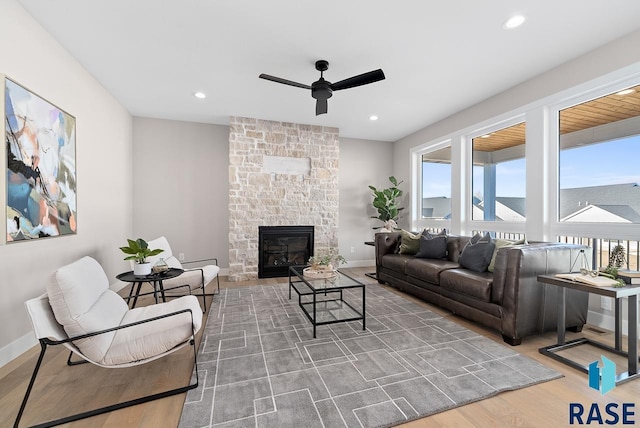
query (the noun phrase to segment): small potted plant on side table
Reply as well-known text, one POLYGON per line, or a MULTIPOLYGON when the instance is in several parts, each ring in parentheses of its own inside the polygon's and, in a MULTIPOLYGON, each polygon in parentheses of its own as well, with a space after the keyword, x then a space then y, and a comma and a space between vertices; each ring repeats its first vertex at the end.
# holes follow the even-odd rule
POLYGON ((148 244, 142 237, 135 240, 127 239, 128 246, 120 247, 119 248, 122 252, 128 255, 123 260, 135 260, 133 272, 137 276, 145 276, 151 274, 151 264, 146 261, 147 256, 148 257, 157 255, 164 251, 161 249, 154 249, 152 250, 148 248, 148 244))

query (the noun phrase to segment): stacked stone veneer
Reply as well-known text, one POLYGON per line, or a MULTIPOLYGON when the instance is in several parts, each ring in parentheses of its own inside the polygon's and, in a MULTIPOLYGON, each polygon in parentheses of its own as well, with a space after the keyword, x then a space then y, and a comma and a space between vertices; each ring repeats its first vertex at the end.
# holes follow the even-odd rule
POLYGON ((298 225, 315 225, 315 254, 322 254, 332 248, 337 249, 338 211, 339 196, 338 183, 339 151, 338 128, 333 128, 236 117, 230 117, 229 149, 229 280, 234 281, 256 279, 258 275, 258 226, 298 225), (308 174, 302 173, 271 172, 264 169, 264 158, 269 156, 285 158, 282 170, 286 168, 286 158, 309 159, 311 168, 308 174))

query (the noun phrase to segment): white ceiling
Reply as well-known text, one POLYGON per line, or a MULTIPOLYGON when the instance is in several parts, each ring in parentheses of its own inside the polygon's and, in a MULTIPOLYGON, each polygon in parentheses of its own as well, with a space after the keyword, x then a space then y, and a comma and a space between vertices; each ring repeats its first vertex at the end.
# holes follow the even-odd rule
POLYGON ((102 0, 19 0, 29 13, 134 115, 226 125, 230 115, 338 127, 343 137, 394 141, 582 54, 640 28, 640 1, 628 0, 403 0, 394 2, 387 0, 102 0), (260 72, 311 85, 319 76, 313 65, 320 58, 330 62, 325 78, 333 82, 382 67, 387 80, 337 92, 329 101, 328 114, 316 117, 311 91, 258 79, 260 72), (514 13, 524 14, 528 20, 518 29, 505 31, 501 24, 514 13), (192 96, 198 90, 208 94, 203 101, 192 96), (372 113, 381 117, 376 123, 368 120, 372 113))

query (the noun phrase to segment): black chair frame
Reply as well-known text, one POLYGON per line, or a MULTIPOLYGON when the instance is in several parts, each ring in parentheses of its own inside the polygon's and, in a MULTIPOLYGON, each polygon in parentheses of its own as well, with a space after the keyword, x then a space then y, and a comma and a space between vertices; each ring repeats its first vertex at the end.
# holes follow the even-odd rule
MULTIPOLYGON (((62 424, 87 418, 159 399, 183 393, 198 387, 199 381, 197 362, 197 351, 195 345, 195 332, 193 326, 193 314, 191 309, 184 309, 175 312, 99 331, 61 340, 52 340, 48 338, 42 338, 39 340, 41 348, 39 356, 16 419, 14 424, 14 428, 18 428, 21 419, 33 387, 47 348, 47 346, 51 346, 60 345, 82 339, 154 321, 188 312, 192 320, 192 337, 188 340, 189 345, 193 347, 195 376, 195 382, 184 386, 111 405, 79 413, 69 416, 37 424, 32 427, 37 428, 51 427, 62 424)), ((71 359, 72 351, 67 361, 67 365, 72 366, 89 362, 84 360, 72 362, 71 359)), ((174 347, 173 350, 181 347, 186 341, 174 347)))
MULTIPOLYGON (((203 312, 206 312, 207 307, 206 306, 206 296, 214 296, 220 294, 220 285, 219 274, 216 275, 217 285, 217 291, 213 293, 206 293, 205 288, 207 284, 204 284, 204 270, 201 268, 193 268, 189 269, 183 269, 186 271, 192 271, 199 270, 201 274, 202 288, 202 293, 201 293, 203 304, 203 312)), ((215 265, 218 266, 218 258, 210 258, 208 259, 198 260, 185 262, 181 262, 182 264, 186 264, 199 263, 209 261, 215 261, 215 265)))

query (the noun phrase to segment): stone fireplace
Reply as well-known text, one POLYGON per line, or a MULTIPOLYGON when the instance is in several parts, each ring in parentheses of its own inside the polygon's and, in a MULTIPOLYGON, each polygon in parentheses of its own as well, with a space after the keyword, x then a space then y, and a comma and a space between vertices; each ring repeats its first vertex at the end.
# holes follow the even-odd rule
POLYGON ((339 149, 338 129, 334 128, 237 117, 231 117, 229 142, 229 280, 234 281, 258 279, 259 243, 259 226, 274 226, 307 225, 314 226, 314 254, 323 254, 338 246, 338 183, 339 149))

